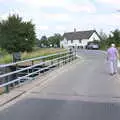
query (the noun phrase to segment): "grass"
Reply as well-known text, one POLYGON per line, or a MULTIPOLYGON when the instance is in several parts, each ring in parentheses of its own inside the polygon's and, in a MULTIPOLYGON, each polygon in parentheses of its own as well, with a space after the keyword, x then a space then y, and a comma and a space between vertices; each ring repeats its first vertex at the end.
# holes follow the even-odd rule
POLYGON ((3 64, 12 62, 12 55, 10 54, 6 54, 8 55, 4 55, 4 56, 0 58, 0 64, 3 64))
MULTIPOLYGON (((57 48, 39 48, 41 49, 37 49, 32 52, 27 53, 27 52, 22 53, 22 58, 21 56, 22 60, 24 60, 37 57, 43 56, 56 53, 65 51, 65 49, 57 48)), ((2 64, 11 63, 12 61, 12 54, 8 54, 4 55, 4 56, 0 58, 0 64, 2 64)))
POLYGON ((63 50, 65 49, 56 48, 58 49, 52 48, 45 48, 47 49, 42 48, 44 49, 39 49, 29 53, 26 53, 26 52, 22 54, 22 58, 23 60, 26 59, 37 57, 43 56, 56 53, 59 52, 65 51, 63 50))

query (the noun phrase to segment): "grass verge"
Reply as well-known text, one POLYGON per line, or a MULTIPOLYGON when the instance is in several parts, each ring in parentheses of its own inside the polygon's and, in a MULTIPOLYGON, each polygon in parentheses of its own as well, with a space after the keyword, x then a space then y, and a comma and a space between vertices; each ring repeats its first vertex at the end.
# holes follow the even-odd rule
MULTIPOLYGON (((42 48, 38 49, 28 53, 29 52, 27 52, 22 53, 21 57, 23 61, 24 60, 37 57, 43 56, 51 54, 59 53, 60 52, 64 52, 65 50, 66 49, 56 48, 42 48)), ((8 54, 4 55, 4 56, 0 58, 0 64, 2 64, 11 63, 12 61, 12 54, 8 54)))

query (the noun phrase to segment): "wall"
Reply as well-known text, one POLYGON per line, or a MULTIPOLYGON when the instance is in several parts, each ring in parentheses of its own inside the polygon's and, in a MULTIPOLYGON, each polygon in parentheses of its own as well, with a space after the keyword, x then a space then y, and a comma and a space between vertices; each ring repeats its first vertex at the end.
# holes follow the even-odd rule
POLYGON ((90 39, 83 39, 81 43, 83 47, 86 46, 89 40, 90 39))
POLYGON ((61 47, 68 48, 68 42, 66 38, 64 38, 60 43, 60 47, 63 48, 61 47))
POLYGON ((89 41, 93 41, 96 40, 100 41, 100 39, 96 33, 92 33, 94 34, 89 38, 89 41))
POLYGON ((92 33, 94 34, 88 39, 83 39, 82 42, 82 46, 86 46, 88 42, 92 42, 92 41, 96 40, 100 41, 100 39, 96 33, 92 33))
POLYGON ((73 40, 73 46, 81 46, 81 42, 78 40, 73 40))
POLYGON ((70 40, 68 40, 68 46, 72 46, 72 41, 70 40))
POLYGON ((70 40, 69 39, 68 42, 66 38, 63 38, 65 39, 60 42, 60 47, 64 46, 62 47, 67 48, 70 46, 83 46, 83 47, 87 45, 88 42, 96 40, 100 40, 100 39, 96 33, 94 32, 92 36, 88 39, 85 39, 81 40, 81 42, 78 40, 73 40, 73 42, 70 40))

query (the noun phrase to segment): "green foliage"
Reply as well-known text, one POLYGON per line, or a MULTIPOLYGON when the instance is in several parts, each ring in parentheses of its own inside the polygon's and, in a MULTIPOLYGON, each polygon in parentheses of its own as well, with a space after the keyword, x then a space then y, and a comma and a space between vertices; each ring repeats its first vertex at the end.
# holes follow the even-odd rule
POLYGON ((107 44, 107 40, 101 40, 99 44, 100 45, 100 49, 105 50, 110 46, 107 44))
POLYGON ((107 49, 113 42, 118 48, 120 45, 120 30, 116 29, 117 30, 112 31, 110 35, 107 37, 103 32, 102 36, 100 33, 100 35, 102 39, 100 42, 100 45, 101 49, 107 49))
POLYGON ((48 40, 46 36, 42 36, 40 42, 40 46, 43 47, 48 47, 48 40))
POLYGON ((112 43, 116 44, 116 46, 119 46, 120 44, 120 32, 117 28, 116 30, 111 32, 112 34, 113 35, 109 35, 109 37, 107 41, 108 45, 110 45, 112 43))
POLYGON ((38 47, 40 47, 40 40, 36 38, 35 43, 35 48, 38 47))
POLYGON ((47 38, 46 36, 42 36, 41 39, 41 41, 40 39, 38 43, 40 47, 56 47, 60 47, 60 41, 63 39, 61 35, 57 33, 55 34, 54 35, 47 38), (52 45, 53 46, 51 46, 51 45, 52 45))
MULTIPOLYGON (((64 49, 56 48, 58 49, 54 48, 40 48, 38 49, 37 47, 37 49, 31 52, 23 52, 22 55, 22 60, 29 59, 29 58, 33 58, 42 56, 56 53, 63 52, 66 50, 64 49)), ((3 64, 7 63, 11 63, 12 61, 12 57, 13 59, 12 54, 7 54, 3 56, 0 58, 0 63, 5 63, 3 64)))
POLYGON ((106 34, 101 30, 99 34, 100 37, 102 41, 106 40, 108 38, 106 34))
POLYGON ((32 51, 33 47, 34 46, 36 37, 35 34, 34 26, 31 21, 27 22, 22 21, 22 18, 17 15, 12 15, 12 16, 10 15, 7 20, 2 20, 0 23, 0 47, 10 53, 17 52, 32 51))
POLYGON ((3 56, 0 58, 0 63, 4 64, 2 63, 6 64, 4 63, 8 63, 12 62, 12 55, 11 54, 7 54, 3 56))
POLYGON ((60 42, 63 38, 60 34, 56 33, 58 34, 54 34, 54 36, 49 37, 48 40, 49 46, 51 43, 53 47, 60 47, 60 42))

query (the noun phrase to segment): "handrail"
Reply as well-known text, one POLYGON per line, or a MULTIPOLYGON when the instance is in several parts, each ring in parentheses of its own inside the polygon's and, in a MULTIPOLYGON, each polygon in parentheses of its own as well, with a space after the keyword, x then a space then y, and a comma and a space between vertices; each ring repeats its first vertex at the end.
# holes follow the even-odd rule
POLYGON ((0 65, 0 68, 7 67, 14 65, 15 65, 26 62, 38 60, 50 57, 62 54, 65 54, 69 52, 61 52, 59 53, 52 54, 45 56, 43 56, 35 58, 25 60, 12 63, 6 64, 4 64, 0 65))
MULTIPOLYGON (((56 64, 51 65, 48 67, 43 68, 39 70, 29 74, 16 79, 8 82, 1 85, 0 86, 1 87, 3 87, 11 84, 25 78, 29 76, 44 70, 48 68, 53 66, 54 65, 56 65, 63 62, 64 61, 66 61, 64 60, 62 61, 58 62, 60 63, 54 63, 56 64)), ((69 60, 68 58, 67 60, 69 60)))
POLYGON ((9 89, 8 85, 9 87, 9 85, 14 83, 17 82, 19 83, 17 84, 22 84, 20 83, 19 82, 24 79, 28 79, 32 76, 30 75, 35 75, 37 72, 37 74, 40 73, 40 72, 52 67, 58 65, 62 63, 66 63, 68 61, 74 60, 73 59, 75 55, 73 52, 61 52, 59 53, 54 54, 41 57, 31 59, 18 62, 5 65, 1 66, 4 67, 8 67, 12 65, 14 65, 25 62, 36 60, 47 58, 54 56, 56 56, 58 57, 53 58, 49 60, 43 61, 45 62, 41 62, 38 64, 39 63, 30 66, 28 67, 23 68, 19 70, 14 71, 0 75, 0 79, 3 78, 4 78, 9 81, 5 81, 7 82, 1 84, 0 87, 0 88, 2 87, 6 87, 7 90, 7 88, 9 89), (50 65, 46 66, 43 68, 36 69, 35 71, 29 72, 23 76, 18 77, 18 76, 14 79, 10 81, 8 80, 8 76, 10 76, 14 74, 19 73, 23 71, 28 70, 28 71, 32 69, 33 69, 38 66, 48 64, 46 63, 50 63, 50 65), (58 54, 59 56, 57 56, 58 54))
MULTIPOLYGON (((45 62, 39 63, 41 64, 36 64, 29 67, 24 68, 20 70, 18 70, 11 72, 0 75, 0 78, 6 77, 10 75, 24 71, 38 66, 41 65, 46 64, 44 63, 48 63, 54 60, 57 60, 61 58, 65 58, 64 57, 60 57, 58 58, 54 58, 56 59, 49 60, 45 62)), ((65 57, 66 57, 66 56, 65 55, 65 57)))

